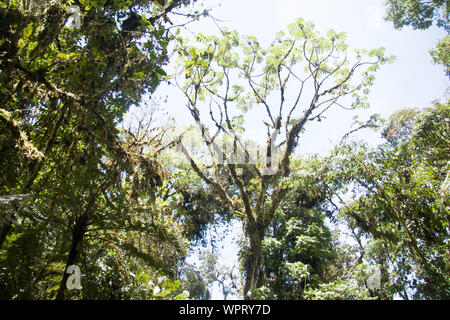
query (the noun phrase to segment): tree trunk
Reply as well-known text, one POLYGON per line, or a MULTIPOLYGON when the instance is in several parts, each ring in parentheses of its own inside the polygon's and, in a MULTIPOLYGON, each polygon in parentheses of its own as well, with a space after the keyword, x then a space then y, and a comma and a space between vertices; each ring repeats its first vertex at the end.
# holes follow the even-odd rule
POLYGON ((72 239, 71 244, 64 271, 56 297, 56 300, 63 300, 65 292, 66 287, 66 283, 70 275, 66 272, 68 267, 75 264, 78 258, 79 253, 77 249, 82 240, 85 233, 87 222, 87 216, 82 214, 77 220, 73 229, 72 234, 72 239))
POLYGON ((0 248, 1 248, 8 234, 12 228, 12 222, 9 221, 3 225, 0 232, 0 248))
POLYGON ((250 243, 249 250, 248 254, 244 257, 245 275, 244 291, 243 293, 245 301, 246 300, 254 299, 251 295, 253 290, 263 285, 263 274, 261 266, 262 262, 262 243, 264 236, 265 228, 256 223, 252 225, 249 224, 246 228, 246 233, 250 243))

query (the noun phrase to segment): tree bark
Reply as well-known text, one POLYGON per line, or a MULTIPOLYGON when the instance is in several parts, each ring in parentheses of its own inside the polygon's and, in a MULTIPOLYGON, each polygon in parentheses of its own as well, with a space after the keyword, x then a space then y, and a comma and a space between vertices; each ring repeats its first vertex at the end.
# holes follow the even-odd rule
POLYGON ((78 250, 78 246, 81 242, 86 231, 87 221, 87 215, 83 215, 78 218, 72 231, 72 239, 70 248, 63 274, 58 291, 55 300, 63 300, 65 295, 66 283, 70 275, 66 272, 68 267, 75 264, 78 258, 79 253, 78 250))
POLYGON ((8 234, 12 228, 12 222, 9 222, 9 221, 3 225, 0 232, 0 248, 1 248, 8 234))
MULTIPOLYGON (((2 226, 1 230, 0 231, 0 249, 2 248, 3 244, 7 237, 9 233, 13 228, 13 222, 16 218, 16 214, 14 211, 8 218, 2 226)), ((16 212, 18 211, 18 207, 17 205, 13 203, 14 208, 16 212)))
POLYGON ((244 286, 244 290, 243 295, 245 300, 253 299, 252 295, 252 291, 257 288, 263 286, 263 274, 261 266, 262 260, 262 240, 263 242, 265 228, 257 223, 248 224, 246 228, 246 232, 250 243, 249 246, 249 250, 248 254, 244 257, 245 274, 246 274, 244 286))

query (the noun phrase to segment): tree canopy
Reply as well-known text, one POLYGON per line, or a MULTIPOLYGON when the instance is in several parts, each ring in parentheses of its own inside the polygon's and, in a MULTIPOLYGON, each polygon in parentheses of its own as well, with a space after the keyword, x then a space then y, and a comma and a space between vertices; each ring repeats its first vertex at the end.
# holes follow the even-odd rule
MULTIPOLYGON (((329 125, 340 125, 329 113, 353 114, 369 107, 371 89, 376 85, 376 73, 395 61, 388 48, 354 49, 347 44, 346 33, 331 30, 322 35, 312 22, 299 18, 277 33, 269 44, 222 26, 216 19, 217 35, 189 31, 186 26, 210 15, 196 0, 58 0, 0 1, 0 248, 0 299, 210 299, 212 284, 217 284, 225 298, 259 299, 449 299, 450 288, 449 277, 449 102, 447 96, 427 107, 398 109, 386 119, 374 114, 366 122, 358 122, 324 155, 298 155, 307 131, 313 126, 325 131, 329 125), (236 266, 225 266, 218 253, 228 228, 237 239, 236 266), (172 86, 182 97, 185 106, 171 106, 157 91, 172 86), (382 143, 371 147, 366 141, 353 139, 354 132, 370 129, 382 137, 382 143), (181 126, 165 113, 170 107, 191 120, 191 126, 181 126), (250 135, 250 121, 259 125, 258 135, 250 135)), ((424 30, 434 23, 448 31, 448 4, 444 1, 407 1, 387 1, 387 18, 398 28, 406 26, 424 30)), ((448 37, 441 40, 432 54, 435 62, 443 63, 448 72, 448 37)))
POLYGON ((291 158, 306 124, 322 118, 330 108, 354 109, 367 106, 366 96, 374 79, 374 74, 382 64, 392 61, 393 57, 386 57, 383 48, 371 50, 355 50, 355 59, 351 61, 345 41, 345 34, 331 30, 324 38, 315 30, 313 23, 300 19, 288 26, 288 33, 280 31, 272 44, 264 49, 254 37, 240 37, 236 31, 222 30, 223 38, 200 35, 196 36, 196 44, 192 46, 180 38, 177 50, 183 63, 183 84, 177 84, 186 97, 188 110, 200 130, 204 141, 208 147, 214 162, 210 169, 202 167, 182 145, 183 151, 188 157, 193 169, 220 198, 222 205, 242 214, 248 248, 242 251, 243 265, 245 275, 244 296, 250 299, 253 290, 263 285, 262 254, 262 243, 270 226, 274 221, 276 212, 286 193, 285 179, 291 174, 291 158), (239 137, 244 130, 243 121, 248 108, 260 108, 265 114, 265 127, 267 143, 263 147, 262 153, 266 156, 253 162, 254 150, 239 137), (209 99, 209 120, 214 124, 215 132, 211 132, 201 111, 201 102, 209 99), (229 141, 231 149, 218 150, 218 141, 221 136, 229 141), (341 105, 343 97, 350 97, 354 100, 348 107, 341 105), (288 101, 288 90, 295 98, 288 101), (300 101, 305 110, 300 110, 300 101), (270 102, 275 95, 276 102, 270 102))
POLYGON ((358 230, 357 234, 362 237, 369 235, 374 243, 375 255, 371 258, 384 267, 386 274, 390 272, 390 288, 385 288, 389 294, 397 293, 409 297, 433 299, 445 299, 449 297, 448 266, 448 190, 449 104, 436 103, 433 107, 421 111, 410 109, 397 111, 388 119, 382 132, 386 142, 374 150, 362 144, 344 147, 341 152, 342 156, 335 159, 342 167, 336 171, 344 173, 347 182, 355 194, 361 194, 343 207, 340 214, 344 216, 351 227, 358 230))
POLYGON ((126 286, 127 281, 135 285, 136 280, 130 278, 129 272, 148 272, 148 266, 175 279, 177 260, 183 257, 183 238, 174 230, 176 219, 171 224, 163 205, 153 202, 163 183, 164 169, 154 155, 161 133, 143 119, 138 128, 123 128, 119 126, 130 106, 139 104, 144 94, 152 93, 166 74, 162 67, 168 62, 167 49, 169 38, 166 29, 168 14, 186 6, 190 1, 153 2, 149 1, 55 1, 44 4, 37 1, 1 1, 0 93, 3 103, 1 110, 1 195, 25 194, 28 201, 8 201, 2 212, 3 221, 0 236, 2 251, 2 298, 64 298, 67 278, 66 268, 84 260, 87 288, 79 297, 133 297, 133 286, 126 286), (64 26, 72 14, 79 14, 79 27, 64 26), (110 282, 104 293, 93 290, 99 282, 110 282), (131 257, 124 270, 122 265, 125 253, 131 257), (74 13, 68 10, 70 5, 76 5, 79 11, 74 13), (21 256, 30 258, 17 263, 21 256), (145 269, 139 262, 147 261, 145 269), (144 212, 155 212, 151 217, 144 212))

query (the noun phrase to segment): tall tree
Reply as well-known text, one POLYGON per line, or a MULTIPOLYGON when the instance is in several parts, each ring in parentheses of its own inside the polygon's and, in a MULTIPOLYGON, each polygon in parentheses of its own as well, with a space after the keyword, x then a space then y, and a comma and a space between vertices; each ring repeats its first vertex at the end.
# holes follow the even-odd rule
POLYGON ((331 108, 353 109, 367 105, 366 96, 374 79, 373 73, 391 58, 385 57, 383 48, 368 52, 356 50, 354 56, 348 53, 344 34, 331 31, 323 38, 315 31, 312 23, 299 19, 288 27, 289 35, 279 31, 274 42, 264 49, 254 37, 241 37, 235 32, 223 30, 223 38, 198 34, 195 45, 190 45, 183 39, 179 40, 178 52, 183 63, 184 84, 178 84, 186 97, 188 110, 201 132, 203 140, 216 161, 211 166, 205 166, 189 155, 189 151, 181 144, 182 151, 188 156, 193 169, 214 192, 224 205, 240 215, 242 219, 248 247, 243 250, 242 261, 245 282, 243 292, 245 298, 250 298, 254 289, 262 286, 264 277, 261 266, 262 244, 269 227, 274 221, 276 211, 286 193, 284 179, 290 175, 291 158, 298 143, 299 137, 307 124, 325 119, 324 114, 331 108), (265 116, 263 129, 267 143, 262 147, 261 157, 257 157, 241 136, 246 110, 258 107, 265 116), (345 97, 353 97, 354 101, 348 108, 340 104, 345 97), (209 110, 202 112, 201 101, 209 100, 209 110), (229 143, 225 150, 217 145, 220 139, 229 143), (208 124, 212 124, 216 131, 209 129, 208 124), (205 113, 209 114, 209 120, 205 120, 205 113), (368 56, 368 60, 363 60, 363 56, 368 56))
MULTIPOLYGON (((78 3, 79 13, 67 13, 69 1, 58 1, 38 6, 33 2, 10 1, 1 3, 0 16, 2 20, 0 57, 2 106, 0 119, 6 134, 3 139, 9 140, 2 152, 12 157, 19 152, 26 161, 22 163, 5 157, 6 171, 17 173, 9 176, 3 187, 4 194, 19 193, 29 193, 45 162, 46 156, 58 145, 65 143, 68 149, 72 140, 71 133, 76 132, 82 136, 77 138, 88 144, 102 146, 123 166, 126 162, 126 154, 117 141, 118 133, 116 126, 130 106, 139 102, 143 94, 152 92, 165 74, 162 68, 167 60, 168 35, 165 31, 164 20, 167 14, 190 1, 173 1, 163 6, 153 1, 85 1, 78 3), (71 29, 64 25, 71 15, 80 20, 80 27, 71 29), (133 29, 127 29, 130 19, 137 20, 133 29), (134 12, 143 12, 140 16, 134 12), (70 123, 71 129, 65 126, 70 123)), ((1 234, 7 229, 7 224, 1 234)))
POLYGON ((47 161, 34 185, 39 194, 31 196, 29 201, 21 204, 11 204, 18 220, 13 222, 13 232, 6 240, 1 257, 2 270, 1 277, 5 287, 2 297, 31 298, 51 298, 56 297, 60 299, 67 297, 102 298, 134 297, 137 293, 132 292, 136 286, 132 274, 156 273, 177 279, 177 263, 185 257, 186 241, 182 233, 181 220, 174 217, 168 204, 163 201, 159 187, 165 184, 162 180, 165 174, 159 163, 153 158, 155 148, 159 148, 157 129, 150 123, 144 125, 142 121, 136 121, 136 129, 129 128, 122 131, 122 146, 129 158, 126 172, 99 148, 93 148, 74 141, 70 153, 66 154, 59 148, 47 156, 47 161), (67 292, 66 287, 67 275, 66 270, 71 265, 81 266, 84 290, 77 292, 67 292), (104 289, 97 290, 98 283, 104 283, 104 289), (106 274, 104 268, 115 271, 106 274), (152 136, 147 136, 148 132, 153 132, 152 136), (22 261, 21 257, 31 257, 22 261))
MULTIPOLYGON (((2 221, 0 233, 0 247, 2 251, 2 262, 11 267, 1 277, 8 284, 5 296, 19 298, 36 297, 36 282, 55 272, 63 275, 59 282, 57 298, 65 298, 66 267, 77 262, 92 250, 81 249, 83 245, 96 243, 100 247, 105 247, 105 241, 121 243, 137 256, 146 256, 150 265, 154 256, 165 256, 167 264, 154 260, 154 267, 161 267, 167 273, 166 266, 177 263, 162 246, 157 253, 131 242, 125 243, 123 233, 111 231, 117 228, 127 228, 131 233, 145 230, 148 240, 166 241, 169 249, 172 237, 159 233, 167 229, 159 221, 141 216, 149 213, 156 189, 162 184, 162 171, 154 155, 150 154, 156 143, 147 140, 150 135, 130 130, 121 130, 118 126, 130 106, 139 104, 144 96, 153 92, 165 75, 163 67, 168 62, 169 15, 194 1, 184 0, 162 1, 129 1, 113 0, 91 1, 0 1, 0 17, 3 22, 0 28, 0 95, 3 102, 0 112, 1 196, 32 195, 32 209, 13 203, 2 208, 2 221), (30 265, 18 264, 19 272, 14 266, 21 255, 30 257, 30 265), (138 208, 134 203, 140 197, 148 205, 138 208), (87 236, 98 236, 103 242, 87 240, 87 236), (30 274, 22 281, 15 281, 26 273, 30 274), (27 239, 35 239, 25 246, 27 239)), ((160 209, 161 215, 170 213, 160 209)), ((176 232, 168 232, 176 238, 176 232)))

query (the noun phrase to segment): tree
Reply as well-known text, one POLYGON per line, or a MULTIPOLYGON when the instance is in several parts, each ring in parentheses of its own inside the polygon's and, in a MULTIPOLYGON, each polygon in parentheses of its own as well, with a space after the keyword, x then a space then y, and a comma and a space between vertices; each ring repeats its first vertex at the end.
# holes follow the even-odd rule
POLYGON ((373 241, 372 258, 377 260, 384 268, 384 274, 390 283, 387 289, 387 295, 400 294, 405 298, 448 299, 449 295, 448 268, 449 262, 447 237, 449 221, 448 208, 449 104, 437 104, 420 112, 413 110, 402 110, 393 114, 386 124, 382 134, 388 141, 375 149, 370 149, 363 144, 347 145, 341 152, 341 157, 336 157, 338 181, 346 181, 345 185, 353 189, 354 199, 346 204, 341 211, 351 225, 373 241))
POLYGON ((186 154, 193 169, 213 191, 222 204, 242 217, 248 248, 243 248, 242 261, 245 282, 243 292, 245 298, 251 298, 253 290, 263 285, 264 276, 261 267, 263 241, 286 192, 285 180, 290 174, 291 157, 298 143, 299 136, 307 124, 324 119, 325 112, 333 107, 347 108, 340 103, 343 97, 353 97, 354 101, 349 109, 367 106, 366 96, 374 79, 373 73, 383 64, 392 59, 385 57, 383 48, 368 52, 355 50, 354 63, 350 63, 351 58, 347 51, 344 34, 331 31, 324 38, 314 31, 313 24, 300 19, 289 26, 289 35, 279 31, 274 42, 266 48, 262 47, 254 37, 241 37, 235 32, 223 30, 223 38, 199 34, 196 38, 196 45, 190 45, 180 38, 177 51, 183 64, 184 83, 178 85, 186 97, 188 110, 202 134, 202 138, 215 162, 209 166, 203 166, 190 156, 188 150, 180 143, 181 150, 186 154), (253 107, 261 109, 265 116, 266 141, 261 153, 264 157, 255 158, 246 141, 238 136, 244 131, 243 124, 246 110, 253 107), (215 134, 209 129, 200 105, 205 99, 209 100, 209 121, 216 129, 215 134), (228 142, 228 153, 216 145, 219 140, 228 142), (363 61, 363 56, 368 56, 368 61, 363 61), (288 94, 288 90, 298 90, 288 94))
POLYGON ((450 26, 449 24, 448 15, 449 11, 448 2, 444 0, 433 0, 429 1, 417 0, 386 0, 387 12, 386 19, 393 22, 395 27, 399 29, 405 26, 410 26, 416 29, 427 29, 435 23, 438 26, 443 28, 448 31, 450 26))
MULTIPOLYGON (((165 76, 164 66, 168 60, 167 48, 170 38, 168 31, 168 15, 182 8, 193 1, 177 0, 168 2, 104 0, 100 1, 55 1, 43 4, 37 1, 0 1, 0 17, 3 22, 0 28, 0 94, 3 104, 0 112, 1 196, 28 195, 32 199, 23 203, 12 202, 1 208, 2 220, 0 239, 2 270, 3 296, 10 298, 52 298, 57 290, 57 298, 65 298, 66 267, 74 263, 107 256, 116 269, 121 265, 115 257, 126 250, 137 262, 130 262, 130 267, 137 269, 147 262, 146 270, 156 268, 176 278, 175 264, 184 256, 175 221, 169 218, 171 213, 153 204, 158 187, 162 187, 164 175, 160 164, 152 153, 156 148, 155 136, 140 130, 121 130, 118 125, 131 106, 139 104, 145 94, 151 94, 165 76), (70 18, 79 19, 79 26, 64 26, 70 18), (142 245, 141 237, 156 243, 153 248, 142 245), (160 221, 164 215, 168 216, 168 226, 160 221), (74 12, 68 10, 70 3, 78 7, 74 12), (126 235, 127 231, 134 236, 131 241, 126 235), (18 264, 20 256, 29 257, 18 264), (152 209, 159 214, 150 217, 152 209)), ((109 292, 115 296, 126 285, 123 277, 116 276, 114 281, 119 287, 109 292)))
MULTIPOLYGON (((344 273, 343 261, 347 255, 339 246, 336 236, 326 224, 326 218, 332 218, 332 213, 335 209, 330 207, 330 199, 333 195, 333 191, 329 189, 327 181, 328 161, 312 157, 308 159, 295 159, 295 169, 286 182, 287 193, 276 212, 276 217, 268 231, 269 235, 263 242, 263 256, 262 261, 265 277, 264 286, 258 289, 262 297, 272 299, 293 299, 297 300, 309 298, 314 290, 319 291, 320 286, 344 278, 344 274, 350 270, 348 264, 344 273)), ((313 295, 319 295, 316 291, 313 295)), ((329 292, 334 290, 328 288, 329 292)))
POLYGON ((165 73, 161 67, 166 63, 168 38, 164 26, 164 16, 188 1, 172 1, 170 5, 164 7, 148 1, 135 1, 131 4, 121 1, 83 1, 80 29, 69 29, 63 25, 70 14, 66 13, 68 2, 61 1, 45 6, 26 6, 19 1, 1 2, 0 18, 4 21, 1 30, 1 94, 4 105, 0 111, 3 128, 7 134, 4 139, 9 139, 8 147, 17 140, 17 147, 4 150, 10 157, 19 152, 24 158, 24 163, 4 160, 8 164, 4 171, 15 172, 14 177, 9 177, 3 188, 5 194, 30 192, 48 154, 63 141, 69 147, 71 141, 70 132, 83 133, 83 142, 103 145, 120 164, 126 163, 125 154, 117 140, 118 134, 116 126, 130 106, 139 102, 143 94, 154 90, 165 73), (139 29, 134 32, 124 32, 116 21, 122 21, 136 9, 147 11, 148 17, 142 14, 139 29), (64 128, 63 124, 70 123, 72 130, 64 128))
POLYGON ((14 297, 17 292, 23 292, 15 298, 53 298, 55 292, 58 299, 66 297, 67 268, 72 265, 82 265, 84 289, 80 292, 71 292, 69 297, 100 298, 121 298, 137 296, 135 279, 129 274, 151 274, 158 270, 158 277, 164 275, 176 280, 178 263, 185 255, 187 242, 182 235, 181 221, 172 216, 170 208, 162 199, 160 188, 164 185, 162 179, 165 175, 161 165, 150 156, 159 145, 158 129, 150 122, 136 121, 136 128, 122 129, 122 146, 129 157, 128 171, 124 172, 121 167, 106 157, 100 148, 83 149, 83 145, 78 146, 81 158, 74 147, 68 155, 57 153, 48 155, 43 173, 36 179, 35 188, 40 191, 39 196, 31 196, 31 203, 15 206, 15 216, 22 221, 13 225, 13 234, 6 239, 5 250, 2 256, 2 281, 5 285, 4 297, 14 297), (17 257, 31 257, 19 262, 17 257), (100 291, 97 287, 100 283, 104 285, 100 291))

